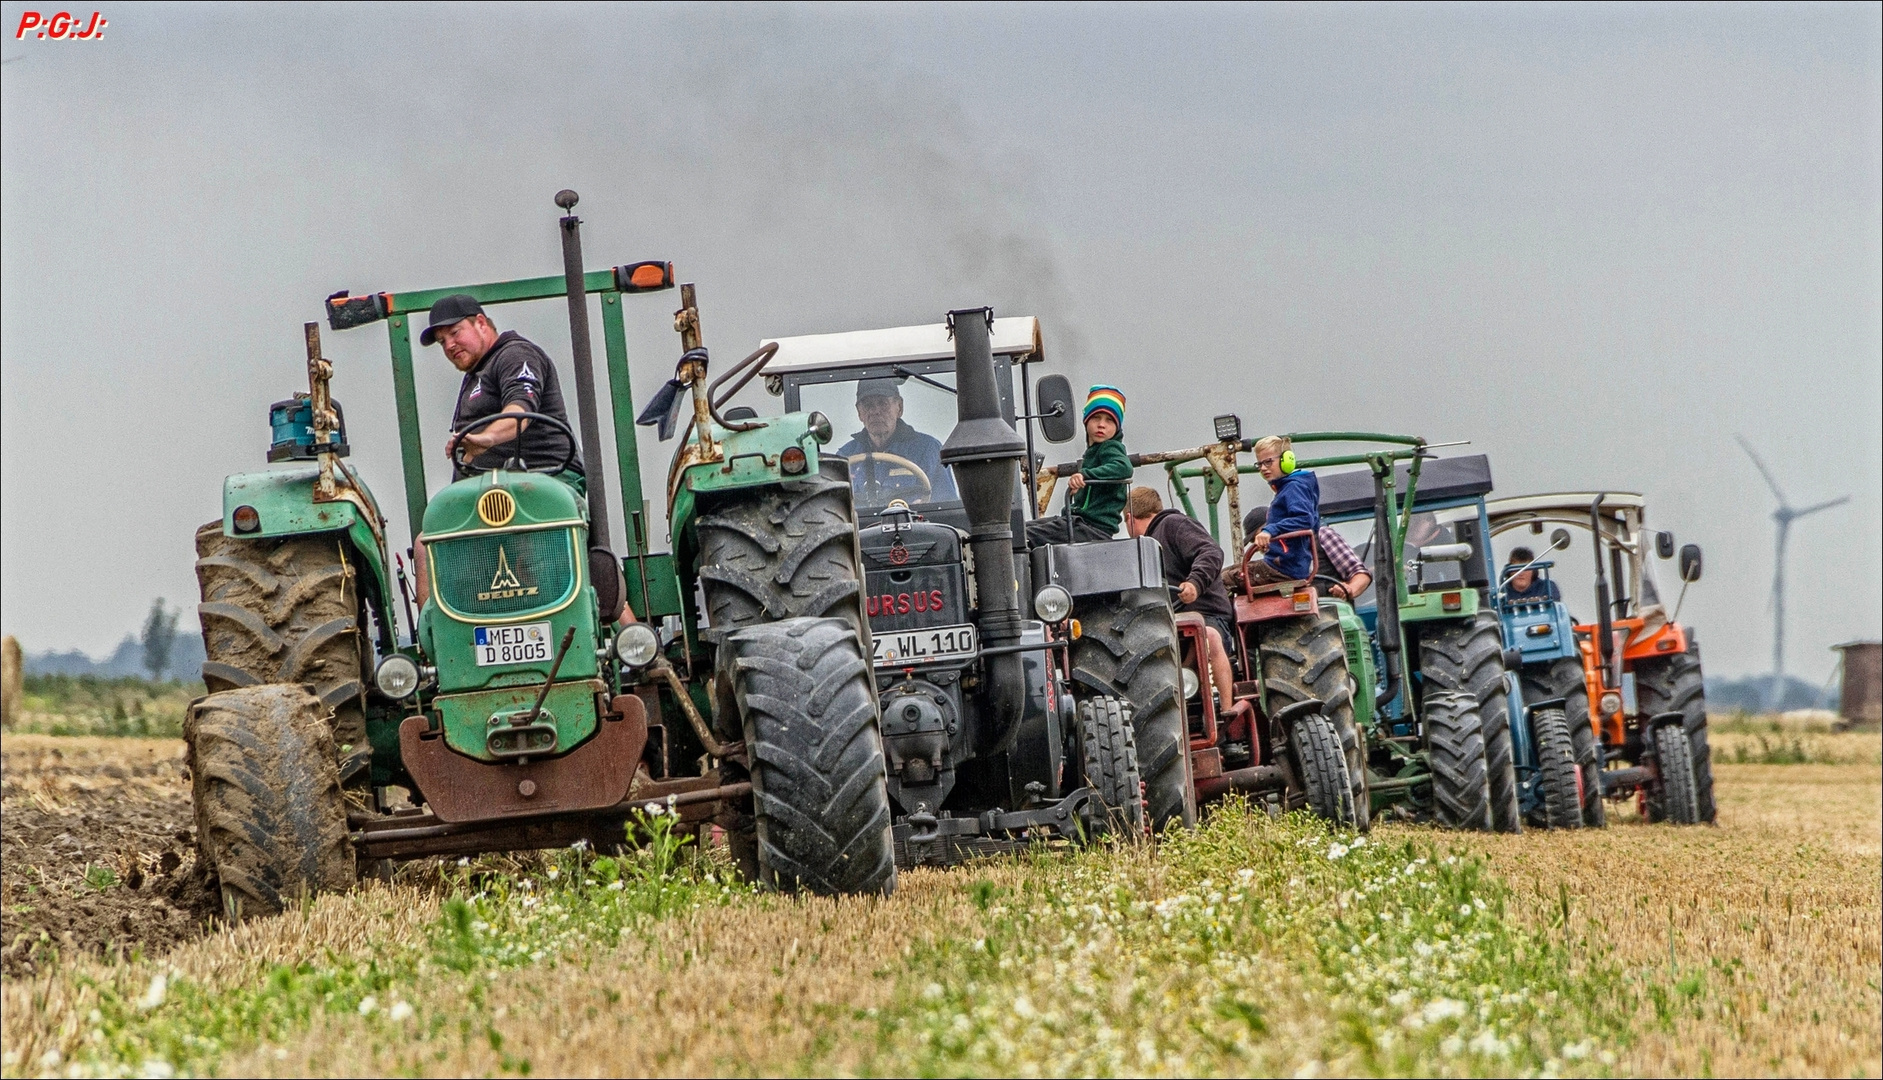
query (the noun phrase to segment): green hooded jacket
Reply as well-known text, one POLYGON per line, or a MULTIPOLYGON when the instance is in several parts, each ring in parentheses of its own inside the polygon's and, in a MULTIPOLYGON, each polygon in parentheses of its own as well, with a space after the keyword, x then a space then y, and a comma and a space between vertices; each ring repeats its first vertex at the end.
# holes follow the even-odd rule
POLYGON ((1120 525, 1134 471, 1120 433, 1101 443, 1088 445, 1081 459, 1079 472, 1088 483, 1084 489, 1072 496, 1074 513, 1109 534, 1115 534, 1120 525))

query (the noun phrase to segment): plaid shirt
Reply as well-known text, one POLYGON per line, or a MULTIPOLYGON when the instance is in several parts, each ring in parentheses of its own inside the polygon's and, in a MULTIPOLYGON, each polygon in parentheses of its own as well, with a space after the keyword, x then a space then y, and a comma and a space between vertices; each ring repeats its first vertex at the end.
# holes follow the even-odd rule
POLYGON ((1345 581, 1362 572, 1370 572, 1345 539, 1330 527, 1321 525, 1316 536, 1323 564, 1331 564, 1336 576, 1345 581))

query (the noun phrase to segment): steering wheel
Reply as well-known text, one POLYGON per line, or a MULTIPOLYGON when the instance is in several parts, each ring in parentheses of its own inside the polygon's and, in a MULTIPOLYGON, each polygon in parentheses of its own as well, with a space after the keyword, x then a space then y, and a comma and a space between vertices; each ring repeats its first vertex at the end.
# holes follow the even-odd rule
MULTIPOLYGON (((931 480, 922 468, 906 458, 899 455, 883 452, 872 451, 850 455, 846 459, 853 467, 870 459, 885 461, 894 467, 889 475, 907 474, 911 476, 921 485, 922 491, 915 501, 924 501, 933 494, 933 486, 931 480)), ((871 469, 864 483, 864 491, 880 495, 882 486, 875 469, 871 469)))
POLYGON ((453 465, 470 475, 481 475, 493 470, 474 465, 463 456, 467 449, 476 449, 478 455, 496 450, 497 446, 482 448, 468 447, 462 438, 499 420, 510 419, 519 421, 517 434, 500 446, 517 445, 519 456, 505 460, 521 462, 524 471, 539 471, 553 474, 566 471, 578 454, 577 442, 567 423, 556 417, 534 412, 499 412, 471 422, 458 432, 458 439, 453 448, 453 465), (521 421, 540 422, 556 430, 563 436, 568 448, 566 454, 553 468, 538 470, 530 469, 528 463, 520 458, 521 421))
MULTIPOLYGON (((1318 585, 1325 582, 1328 588, 1335 586, 1345 588, 1346 582, 1331 575, 1318 573, 1313 575, 1311 583, 1318 585)), ((1335 597, 1335 599, 1343 599, 1350 604, 1354 597, 1335 597)), ((1327 588, 1321 590, 1328 595, 1333 596, 1327 592, 1327 588)))

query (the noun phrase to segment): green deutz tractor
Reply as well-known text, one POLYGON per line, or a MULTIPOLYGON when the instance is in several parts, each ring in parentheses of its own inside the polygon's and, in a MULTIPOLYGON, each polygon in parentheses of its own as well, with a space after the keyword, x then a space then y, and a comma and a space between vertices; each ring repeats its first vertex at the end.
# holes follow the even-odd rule
POLYGON ((634 809, 654 803, 695 833, 717 825, 744 871, 776 889, 886 894, 895 884, 888 798, 847 463, 823 452, 831 425, 816 412, 746 420, 722 416, 723 401, 761 371, 770 354, 762 349, 709 384, 692 285, 683 285, 676 321, 685 356, 645 422, 691 416, 668 476, 670 552, 653 552, 641 489, 623 319, 626 296, 672 287, 672 264, 652 262, 584 272, 574 192, 560 193, 564 275, 459 288, 328 298, 327 316, 334 331, 383 321, 389 332, 415 581, 387 548, 385 522, 365 481, 348 464, 344 415, 328 393, 333 367, 321 354, 318 324, 306 325, 309 390, 271 408, 273 468, 226 478, 222 516, 197 532, 208 695, 193 704, 186 726, 200 861, 233 918, 278 910, 294 896, 350 887, 360 870, 407 858, 588 844, 619 847, 634 809), (580 437, 554 416, 522 414, 562 435, 568 450, 543 462, 499 446, 504 466, 456 480, 428 500, 409 324, 441 296, 467 292, 486 307, 562 297, 568 301, 580 437), (600 299, 628 550, 620 560, 607 551, 608 501, 589 345, 589 293, 600 299), (637 621, 614 625, 623 596, 637 621), (580 444, 587 477, 567 471, 580 444))

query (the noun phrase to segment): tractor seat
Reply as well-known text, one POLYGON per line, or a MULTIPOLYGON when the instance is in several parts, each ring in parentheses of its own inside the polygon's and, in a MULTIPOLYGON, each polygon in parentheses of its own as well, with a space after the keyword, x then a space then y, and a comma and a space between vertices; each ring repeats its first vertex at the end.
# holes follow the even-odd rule
POLYGON ((1308 587, 1309 582, 1304 580, 1295 580, 1293 581, 1282 581, 1250 587, 1246 590, 1250 596, 1256 596, 1286 592, 1290 593, 1308 587))

